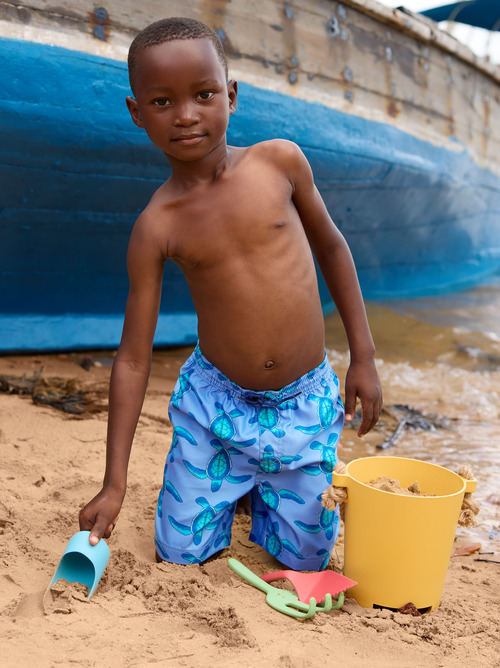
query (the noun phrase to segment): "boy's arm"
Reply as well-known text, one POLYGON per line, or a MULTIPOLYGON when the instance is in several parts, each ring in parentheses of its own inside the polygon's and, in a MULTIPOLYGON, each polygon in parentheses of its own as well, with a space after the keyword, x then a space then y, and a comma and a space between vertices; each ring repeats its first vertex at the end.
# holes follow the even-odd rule
POLYGON ((144 400, 151 366, 153 339, 159 311, 163 270, 163 258, 158 245, 154 243, 154 235, 148 233, 147 214, 142 214, 134 227, 129 246, 127 259, 130 287, 121 342, 113 366, 110 381, 106 465, 102 491, 81 510, 79 518, 80 529, 91 531, 89 541, 95 545, 104 535, 107 539, 114 527, 125 495, 128 465, 133 438, 144 400))
POLYGON ((288 169, 292 170, 293 201, 298 211, 311 247, 344 325, 350 349, 350 365, 347 373, 345 387, 345 405, 346 419, 351 420, 354 415, 357 396, 361 400, 362 410, 362 421, 358 431, 360 436, 368 432, 377 422, 382 404, 382 395, 379 377, 374 361, 375 349, 370 330, 354 263, 348 246, 343 236, 332 221, 320 194, 314 183, 312 171, 308 162, 300 149, 289 142, 285 149, 292 154, 288 158, 288 169))

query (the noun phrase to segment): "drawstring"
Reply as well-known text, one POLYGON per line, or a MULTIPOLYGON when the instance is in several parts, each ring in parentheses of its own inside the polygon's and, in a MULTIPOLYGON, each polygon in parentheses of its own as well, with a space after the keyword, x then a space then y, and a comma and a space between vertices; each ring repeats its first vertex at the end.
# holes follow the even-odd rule
POLYGON ((293 395, 289 395, 281 399, 269 397, 259 393, 251 394, 250 393, 245 396, 237 395, 235 396, 239 399, 250 405, 258 405, 264 407, 276 407, 285 402, 293 399, 299 396, 303 392, 299 392, 293 395))

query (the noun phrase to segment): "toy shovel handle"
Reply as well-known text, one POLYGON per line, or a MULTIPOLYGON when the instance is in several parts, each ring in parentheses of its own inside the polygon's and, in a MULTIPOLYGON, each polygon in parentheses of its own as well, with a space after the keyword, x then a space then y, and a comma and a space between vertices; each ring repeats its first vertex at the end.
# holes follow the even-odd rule
POLYGON ((272 582, 279 579, 288 579, 288 575, 289 571, 274 571, 272 572, 264 575, 261 579, 265 582, 272 582))
POLYGON ((256 575, 239 561, 233 558, 228 558, 228 565, 234 572, 252 585, 256 587, 267 594, 274 589, 271 585, 269 585, 256 575))

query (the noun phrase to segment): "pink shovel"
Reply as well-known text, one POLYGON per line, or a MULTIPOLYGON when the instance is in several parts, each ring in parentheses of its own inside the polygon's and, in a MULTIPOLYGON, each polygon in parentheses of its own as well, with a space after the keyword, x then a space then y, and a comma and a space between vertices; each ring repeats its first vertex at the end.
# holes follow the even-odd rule
POLYGON ((346 577, 331 570, 327 570, 319 572, 307 573, 298 572, 290 570, 284 570, 261 575, 261 579, 268 583, 280 579, 287 579, 293 584, 298 596, 299 601, 309 603, 312 596, 318 604, 325 600, 328 593, 334 598, 339 593, 342 597, 342 601, 338 600, 341 606, 343 602, 343 592, 358 583, 346 577))

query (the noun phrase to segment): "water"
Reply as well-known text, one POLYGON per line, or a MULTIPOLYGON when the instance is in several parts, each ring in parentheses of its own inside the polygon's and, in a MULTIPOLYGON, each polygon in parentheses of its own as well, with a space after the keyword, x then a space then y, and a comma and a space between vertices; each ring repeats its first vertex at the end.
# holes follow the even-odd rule
MULTIPOLYGON (((468 465, 478 481, 477 490, 473 497, 481 506, 477 527, 457 531, 462 543, 481 542, 483 551, 500 550, 500 533, 494 534, 500 527, 500 490, 500 276, 485 285, 456 294, 367 305, 368 316, 377 348, 377 363, 382 383, 386 410, 376 428, 361 440, 352 428, 345 428, 341 441, 340 458, 346 462, 358 457, 380 455, 408 457, 435 463, 456 472, 462 464, 468 465), (397 442, 386 451, 375 447, 391 437, 403 412, 392 407, 400 404, 419 410, 431 422, 431 430, 405 428, 397 442)), ((327 348, 332 363, 343 383, 348 363, 347 345, 341 322, 336 313, 326 319, 327 348)))

